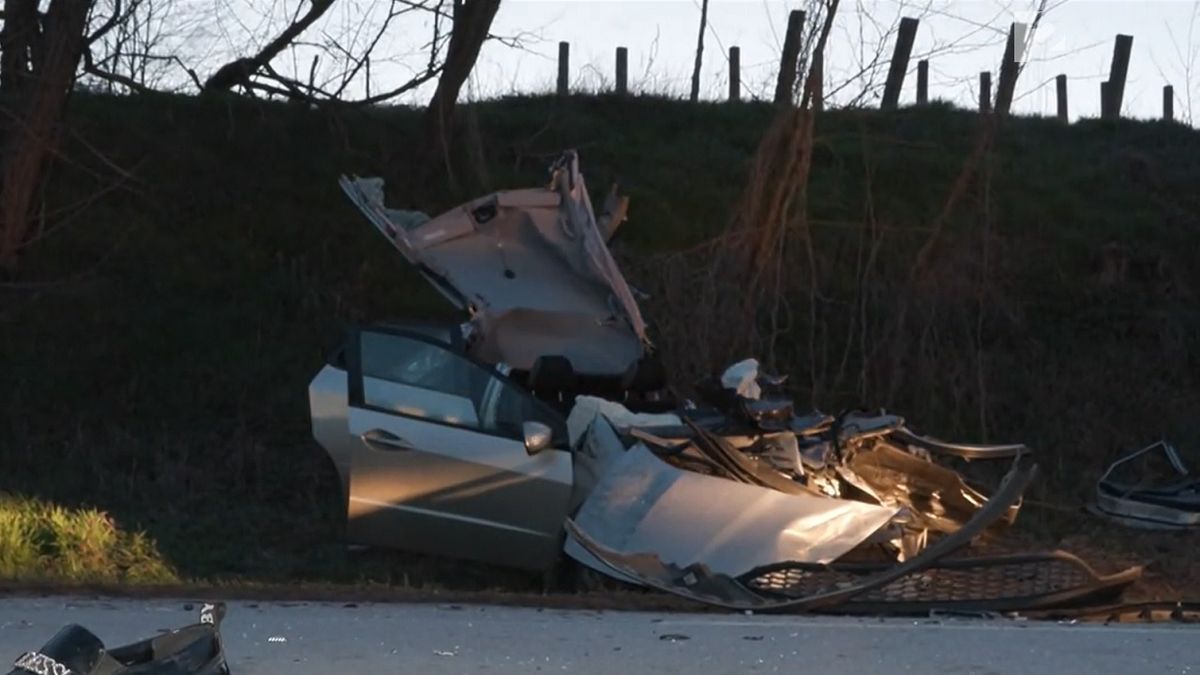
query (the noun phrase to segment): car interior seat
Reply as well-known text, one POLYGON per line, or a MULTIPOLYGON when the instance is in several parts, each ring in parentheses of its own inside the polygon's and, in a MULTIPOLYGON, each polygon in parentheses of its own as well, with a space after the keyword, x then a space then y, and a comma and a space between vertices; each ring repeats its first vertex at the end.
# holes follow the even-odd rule
POLYGON ((577 377, 572 364, 567 357, 559 355, 544 355, 538 357, 531 366, 527 379, 527 385, 536 397, 565 412, 573 403, 577 388, 577 377))
POLYGON ((677 406, 677 402, 667 389, 666 370, 658 354, 647 354, 631 364, 622 377, 622 387, 626 394, 624 403, 631 411, 653 413, 673 411, 677 406))

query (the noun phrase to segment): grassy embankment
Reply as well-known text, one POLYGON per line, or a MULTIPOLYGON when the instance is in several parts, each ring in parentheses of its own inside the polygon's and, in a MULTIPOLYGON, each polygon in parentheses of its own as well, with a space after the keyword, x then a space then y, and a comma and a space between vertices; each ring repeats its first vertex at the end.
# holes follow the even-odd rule
MULTIPOLYGON (((165 97, 119 99, 81 95, 72 101, 70 140, 45 197, 51 230, 27 254, 18 277, 0 285, 0 493, 0 579, 57 582, 378 582, 416 586, 536 588, 529 576, 391 554, 353 556, 340 545, 332 466, 309 438, 305 386, 345 321, 448 311, 340 195, 338 173, 387 174, 393 203, 437 212, 481 191, 542 182, 547 163, 562 147, 578 147, 596 199, 611 179, 620 178, 633 203, 617 249, 638 286, 667 291, 657 263, 722 231, 734 207, 750 155, 772 113, 761 105, 698 105, 652 99, 510 99, 475 105, 467 129, 475 150, 459 172, 461 186, 420 193, 406 180, 418 117, 407 109, 336 115, 289 106, 165 97)), ((821 291, 798 299, 783 370, 794 373, 801 401, 812 397, 828 412, 849 405, 886 406, 910 417, 918 428, 943 437, 1025 441, 1043 452, 1045 469, 1018 533, 1043 544, 1081 533, 1094 539, 1110 529, 1076 513, 1102 467, 1117 452, 1167 436, 1186 449, 1200 444, 1195 381, 1198 326, 1194 298, 1200 225, 1200 134, 1180 126, 1143 122, 1057 124, 1047 119, 1016 119, 1004 129, 982 180, 950 216, 932 279, 901 336, 887 332, 896 299, 911 296, 904 276, 970 150, 977 118, 970 113, 937 107, 891 113, 832 113, 821 119, 810 198, 821 291), (1128 248, 1131 266, 1098 273, 1095 262, 1110 241, 1128 248)), ((1180 536, 1125 537, 1122 550, 1135 557, 1183 551, 1180 536)), ((684 288, 647 302, 647 312, 667 325, 684 288)))

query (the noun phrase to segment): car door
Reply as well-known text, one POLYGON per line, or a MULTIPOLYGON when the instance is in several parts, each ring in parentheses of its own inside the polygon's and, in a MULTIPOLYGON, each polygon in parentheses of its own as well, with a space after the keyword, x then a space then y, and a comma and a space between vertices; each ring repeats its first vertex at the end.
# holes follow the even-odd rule
POLYGON ((352 331, 347 352, 349 399, 348 426, 353 449, 350 464, 347 535, 352 541, 533 569, 543 569, 555 562, 561 547, 563 523, 572 487, 572 458, 567 448, 564 418, 494 369, 479 364, 444 342, 411 330, 374 328, 352 331), (552 429, 551 447, 529 454, 524 443, 523 422, 541 422, 552 429))

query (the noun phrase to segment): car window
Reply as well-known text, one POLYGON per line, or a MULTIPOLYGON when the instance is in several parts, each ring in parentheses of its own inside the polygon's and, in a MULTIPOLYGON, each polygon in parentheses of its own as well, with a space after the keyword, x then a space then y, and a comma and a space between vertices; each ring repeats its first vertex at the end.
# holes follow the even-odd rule
POLYGON ((362 331, 360 335, 360 367, 363 380, 363 402, 369 406, 521 440, 523 436, 523 423, 527 421, 543 422, 557 433, 565 433, 564 423, 558 415, 515 384, 472 361, 441 346, 411 337, 380 332, 362 331))

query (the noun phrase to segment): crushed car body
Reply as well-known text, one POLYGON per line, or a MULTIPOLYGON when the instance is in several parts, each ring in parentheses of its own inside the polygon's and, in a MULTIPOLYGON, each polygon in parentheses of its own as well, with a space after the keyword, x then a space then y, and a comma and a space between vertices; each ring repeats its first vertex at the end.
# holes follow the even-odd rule
POLYGON ((1037 473, 1032 451, 1023 445, 970 445, 949 443, 916 433, 902 417, 882 411, 800 412, 782 391, 786 378, 764 373, 756 359, 745 359, 697 386, 694 400, 673 397, 633 291, 606 245, 624 217, 627 202, 613 190, 600 217, 594 214, 576 153, 568 151, 552 165, 547 186, 490 194, 435 216, 385 207, 381 179, 342 177, 342 190, 398 251, 465 315, 460 323, 405 321, 354 328, 309 385, 313 433, 340 473, 346 506, 346 536, 351 542, 547 571, 565 554, 580 564, 617 580, 732 609, 787 610, 970 607, 1050 607, 1085 598, 1111 598, 1141 574, 1137 569, 1104 578, 1067 553, 961 557, 974 544, 1014 523, 1024 489, 1037 473), (987 486, 953 467, 962 463, 1000 467, 987 486))

